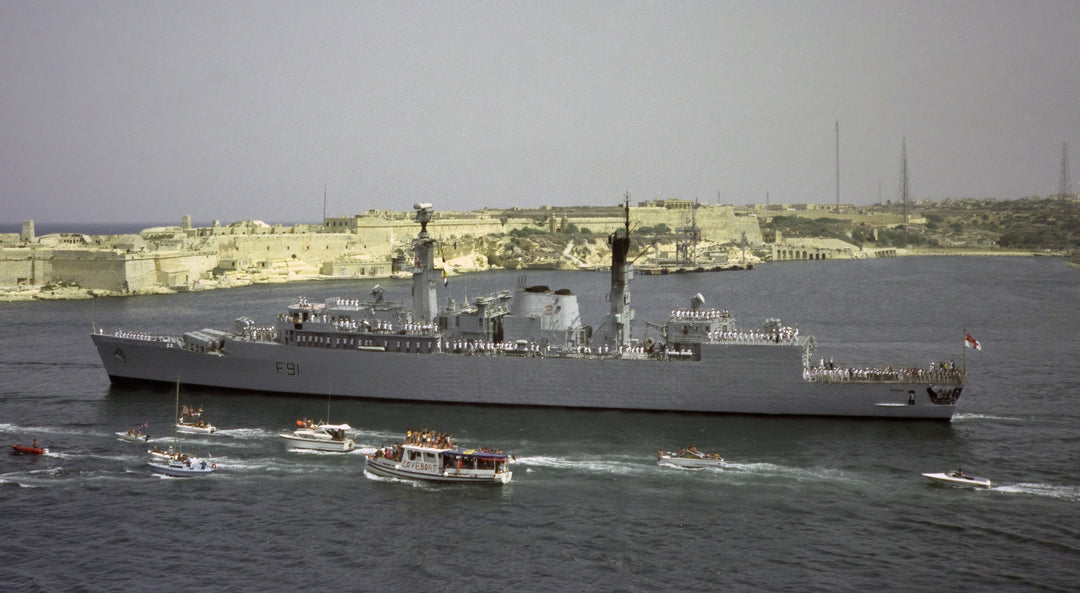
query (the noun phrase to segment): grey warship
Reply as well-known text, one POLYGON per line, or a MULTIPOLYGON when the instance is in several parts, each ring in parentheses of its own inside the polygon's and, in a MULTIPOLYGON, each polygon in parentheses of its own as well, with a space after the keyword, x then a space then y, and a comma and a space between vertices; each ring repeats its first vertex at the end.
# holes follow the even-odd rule
POLYGON ((610 310, 597 328, 582 324, 576 294, 521 282, 515 291, 504 290, 458 305, 449 301, 441 309, 436 301, 442 271, 435 266, 436 240, 426 230, 434 211, 431 203, 414 205, 420 232, 413 242, 412 307, 384 300, 378 287, 365 299, 335 298, 319 303, 300 298, 288 305, 272 325, 258 325, 247 317, 239 317, 231 330, 202 329, 173 336, 98 329, 91 336, 111 381, 173 383, 180 377, 188 385, 262 392, 471 404, 749 414, 951 420, 967 378, 964 368, 837 368, 815 360, 815 340, 772 318, 756 330, 740 329, 730 311, 707 307, 701 294, 693 295, 687 307, 672 309, 654 338, 634 339, 630 284, 632 280, 630 209, 627 195, 624 227, 611 234, 610 310))

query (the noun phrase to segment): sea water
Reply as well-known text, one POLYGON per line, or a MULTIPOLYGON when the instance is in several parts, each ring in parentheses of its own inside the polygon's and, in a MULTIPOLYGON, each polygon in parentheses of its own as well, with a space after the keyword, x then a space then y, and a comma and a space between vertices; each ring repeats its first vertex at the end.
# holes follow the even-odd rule
MULTIPOLYGON (((375 282, 335 281, 249 287, 209 292, 62 302, 0 303, 0 441, 5 445, 38 440, 51 451, 43 456, 0 455, 4 537, 0 539, 0 591, 291 591, 301 589, 348 591, 856 591, 1076 591, 1080 572, 1080 273, 1054 258, 922 258, 765 264, 749 271, 638 277, 632 285, 637 337, 656 334, 644 321, 662 322, 669 308, 685 308, 699 292, 709 306, 730 310, 744 330, 775 317, 817 338, 817 354, 840 365, 922 366, 947 361, 966 365, 970 379, 953 422, 741 416, 449 405, 283 396, 181 388, 181 404, 202 405, 217 434, 180 437, 182 450, 213 460, 220 470, 206 479, 175 479, 152 475, 145 466, 146 447, 173 443, 174 387, 111 386, 88 336, 94 328, 176 333, 205 327, 230 328, 239 315, 268 325, 293 298, 367 297, 375 282), (405 430, 424 427, 452 433, 466 446, 488 446, 515 453, 514 480, 507 486, 433 485, 366 476, 363 452, 400 440, 405 430), (289 452, 277 434, 305 416, 353 425, 359 450, 346 454, 289 452), (682 470, 656 465, 656 452, 691 445, 720 452, 729 462, 725 470, 682 470), (934 485, 919 474, 957 469, 992 479, 990 491, 934 485), (113 433, 147 422, 151 445, 120 442, 113 433), (964 330, 980 341, 983 351, 963 349, 964 330)), ((606 310, 607 273, 531 272, 526 282, 573 289, 587 322, 598 327, 606 310)), ((519 272, 455 276, 440 297, 464 300, 517 284, 519 272)), ((408 300, 408 281, 380 280, 388 299, 408 300)))

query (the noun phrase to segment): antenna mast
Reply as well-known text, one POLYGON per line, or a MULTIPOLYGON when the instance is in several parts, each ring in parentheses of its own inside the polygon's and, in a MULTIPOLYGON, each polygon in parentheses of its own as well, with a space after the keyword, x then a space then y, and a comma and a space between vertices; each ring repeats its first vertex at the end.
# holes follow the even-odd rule
POLYGON ((839 136, 839 124, 836 120, 836 145, 835 149, 836 155, 836 212, 840 213, 840 159, 839 136))
POLYGON ((901 167, 899 185, 899 191, 902 204, 903 219, 905 224, 908 222, 908 207, 910 187, 906 153, 906 137, 902 137, 902 146, 901 167))
POLYGON ((1065 199, 1073 196, 1069 167, 1067 148, 1067 143, 1063 141, 1062 145, 1061 168, 1059 186, 1059 199, 1065 199))

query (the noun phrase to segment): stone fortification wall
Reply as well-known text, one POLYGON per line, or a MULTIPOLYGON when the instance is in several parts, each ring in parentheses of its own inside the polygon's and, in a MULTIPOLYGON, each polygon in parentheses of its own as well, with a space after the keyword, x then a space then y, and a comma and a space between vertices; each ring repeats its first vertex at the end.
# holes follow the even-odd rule
POLYGON ((368 243, 365 238, 354 234, 316 234, 281 234, 227 235, 215 237, 217 256, 226 269, 242 269, 247 267, 264 265, 264 262, 280 261, 287 262, 293 261, 301 262, 318 267, 322 262, 349 255, 370 254, 373 250, 378 251, 381 245, 368 243))
MULTIPOLYGON (((468 236, 477 237, 508 232, 513 227, 510 222, 504 226, 500 220, 484 216, 456 216, 454 217, 436 217, 428 226, 430 232, 437 237, 446 238, 460 238, 468 236)), ((410 238, 416 235, 416 223, 411 220, 410 238)))
MULTIPOLYGON (((550 230, 552 226, 559 227, 563 221, 574 224, 578 229, 587 229, 593 233, 607 235, 624 226, 624 214, 621 207, 602 208, 556 208, 533 210, 516 210, 496 211, 485 220, 479 218, 473 223, 476 227, 469 231, 474 236, 503 233, 519 229, 550 230), (499 217, 507 221, 504 225, 500 223, 499 217)), ((718 205, 699 205, 696 214, 696 223, 701 231, 702 240, 718 243, 730 242, 739 243, 745 233, 747 243, 760 245, 763 241, 757 217, 752 215, 736 215, 734 207, 718 205)), ((690 226, 692 219, 690 209, 674 209, 656 206, 633 206, 630 212, 632 226, 652 227, 661 224, 667 225, 672 231, 682 226, 690 226)), ((467 224, 462 221, 458 225, 463 227, 467 224)))
MULTIPOLYGON (((752 216, 736 216, 732 206, 703 205, 698 207, 693 219, 690 210, 671 209, 658 207, 633 207, 630 212, 632 228, 637 225, 649 227, 664 224, 673 231, 681 227, 689 226, 694 222, 700 230, 702 240, 717 243, 731 242, 740 243, 744 234, 749 244, 762 244, 763 240, 757 218, 752 216)), ((568 217, 568 221, 597 233, 608 234, 624 226, 621 211, 613 216, 597 217, 568 217)))
POLYGON ((0 286, 34 285, 39 283, 37 280, 40 275, 37 270, 37 263, 31 248, 2 248, 0 252, 0 286))
POLYGON ((217 260, 215 254, 203 252, 148 253, 132 254, 114 250, 70 249, 10 249, 0 250, 0 286, 38 286, 50 284, 67 284, 85 289, 118 292, 145 292, 159 285, 169 286, 190 285, 215 267, 217 260))

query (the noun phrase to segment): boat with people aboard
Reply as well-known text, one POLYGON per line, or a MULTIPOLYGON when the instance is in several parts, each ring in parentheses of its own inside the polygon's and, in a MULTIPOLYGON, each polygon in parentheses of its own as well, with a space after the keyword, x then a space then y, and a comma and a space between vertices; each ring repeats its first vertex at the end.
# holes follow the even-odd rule
MULTIPOLYGON (((196 457, 183 453, 179 446, 178 433, 180 429, 180 423, 174 424, 174 433, 173 444, 167 451, 156 446, 148 451, 147 467, 155 473, 172 477, 201 477, 210 475, 217 470, 217 465, 196 457)), ((176 392, 175 407, 177 415, 179 414, 180 379, 176 379, 176 392)))
POLYGON ((956 486, 978 488, 991 488, 992 484, 990 480, 986 478, 967 474, 960 467, 956 470, 947 472, 935 473, 923 473, 922 475, 936 483, 946 484, 956 486))
POLYGON ((336 396, 427 402, 773 415, 799 415, 951 420, 967 381, 966 365, 922 366, 923 359, 946 360, 942 352, 923 353, 907 364, 874 365, 844 364, 818 352, 816 339, 775 318, 766 318, 759 328, 742 328, 728 309, 708 306, 700 293, 689 296, 688 306, 670 308, 666 321, 636 326, 630 291, 635 256, 631 252, 631 209, 626 195, 624 225, 607 236, 611 254, 609 309, 596 325, 586 324, 575 293, 520 281, 516 291, 504 290, 465 300, 439 299, 445 272, 434 263, 440 242, 426 229, 435 214, 432 204, 415 204, 420 232, 412 244, 412 306, 384 298, 384 290, 376 284, 369 298, 331 298, 319 303, 300 297, 286 306, 272 323, 260 325, 243 315, 230 330, 209 328, 173 335, 98 329, 91 337, 112 382, 169 382, 181 371, 189 384, 222 389, 319 396, 333 390, 336 396), (438 377, 439 389, 432 389, 432 377, 438 377))
POLYGON ((717 452, 701 452, 693 445, 687 448, 682 448, 677 452, 672 452, 658 451, 658 464, 688 469, 718 468, 722 468, 726 467, 726 462, 717 452))
POLYGON ((37 455, 42 455, 48 453, 48 448, 40 447, 39 444, 38 439, 34 439, 33 443, 30 446, 14 444, 10 445, 14 454, 37 455))
POLYGON ((175 450, 171 447, 164 449, 158 446, 155 446, 147 451, 149 458, 161 462, 165 462, 175 456, 175 450))
POLYGON ((153 472, 174 477, 198 477, 208 475, 217 470, 217 465, 202 459, 179 452, 175 452, 171 454, 163 455, 156 453, 152 453, 147 465, 153 472))
POLYGON ((203 410, 202 406, 196 409, 185 405, 178 416, 176 427, 177 431, 187 434, 201 434, 206 435, 214 433, 218 429, 202 418, 203 410))
POLYGON ((376 476, 439 482, 506 484, 512 480, 512 472, 509 467, 511 456, 501 451, 494 451, 486 448, 472 449, 461 449, 450 435, 427 430, 415 431, 409 430, 403 442, 383 447, 370 454, 365 454, 367 471, 376 476))
POLYGON ((145 424, 138 427, 131 426, 126 432, 116 432, 115 434, 119 440, 127 442, 146 442, 150 440, 150 436, 141 430, 146 426, 145 424))
POLYGON ((284 439, 289 447, 295 449, 304 449, 335 452, 348 452, 355 449, 355 441, 347 436, 347 431, 352 430, 348 424, 313 423, 310 419, 297 420, 297 428, 290 432, 281 432, 278 436, 284 439))

